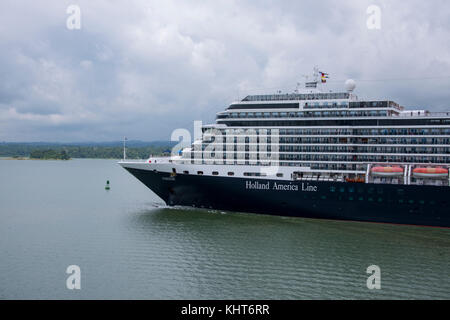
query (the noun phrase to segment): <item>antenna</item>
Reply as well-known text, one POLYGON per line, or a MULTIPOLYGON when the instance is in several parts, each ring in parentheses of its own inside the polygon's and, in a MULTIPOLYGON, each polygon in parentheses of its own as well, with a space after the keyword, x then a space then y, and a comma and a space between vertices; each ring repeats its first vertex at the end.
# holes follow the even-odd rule
MULTIPOLYGON (((309 93, 310 92, 321 92, 318 90, 318 86, 320 83, 321 87, 326 81, 329 77, 327 73, 320 71, 318 66, 316 64, 313 69, 312 77, 312 81, 310 80, 308 75, 303 75, 301 76, 305 78, 305 89, 307 89, 309 93)), ((297 88, 296 92, 299 89, 297 88)))
POLYGON ((314 82, 318 82, 319 73, 319 69, 317 65, 315 66, 314 66, 313 70, 313 74, 314 82))
POLYGON ((305 82, 308 82, 309 75, 305 74, 301 76, 305 78, 305 82))
POLYGON ((310 76, 308 75, 303 75, 303 76, 305 79, 305 88, 308 89, 313 88, 317 88, 317 81, 318 83, 316 71, 317 67, 314 67, 314 71, 312 77, 313 77, 312 81, 309 81, 310 76))
POLYGON ((124 137, 123 144, 123 159, 125 162, 126 158, 126 143, 127 139, 128 138, 124 137))

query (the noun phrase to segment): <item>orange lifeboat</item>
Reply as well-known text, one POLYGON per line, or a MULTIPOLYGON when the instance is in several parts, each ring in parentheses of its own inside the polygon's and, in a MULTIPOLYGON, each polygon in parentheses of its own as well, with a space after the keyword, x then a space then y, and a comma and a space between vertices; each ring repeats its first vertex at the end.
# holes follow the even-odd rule
POLYGON ((389 177, 396 176, 402 176, 404 171, 404 169, 400 167, 396 166, 385 166, 387 167, 380 166, 376 166, 378 167, 373 167, 371 170, 372 175, 379 176, 389 177))
POLYGON ((362 178, 358 177, 359 178, 348 178, 344 179, 347 181, 345 182, 359 183, 363 183, 366 181, 362 178))
POLYGON ((413 169, 413 175, 414 177, 423 178, 444 178, 448 177, 448 169, 443 168, 423 167, 420 167, 413 169))

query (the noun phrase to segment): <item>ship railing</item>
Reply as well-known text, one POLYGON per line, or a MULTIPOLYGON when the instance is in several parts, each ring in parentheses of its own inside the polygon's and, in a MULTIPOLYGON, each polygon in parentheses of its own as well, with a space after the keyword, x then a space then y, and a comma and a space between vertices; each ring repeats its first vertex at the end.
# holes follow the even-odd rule
POLYGON ((171 163, 176 161, 169 156, 166 157, 151 157, 146 161, 151 161, 157 163, 171 163))
POLYGON ((438 112, 420 111, 421 112, 413 111, 408 111, 397 114, 394 114, 391 116, 396 117, 450 117, 450 112, 438 112))
POLYGON ((151 158, 143 159, 122 159, 118 162, 121 163, 148 163, 150 160, 151 162, 149 163, 168 163, 172 162, 171 157, 149 157, 151 158))
POLYGON ((441 186, 447 186, 449 185, 449 181, 444 179, 434 179, 436 180, 428 179, 416 179, 416 180, 411 182, 410 184, 415 185, 422 185, 441 186))
POLYGON ((309 175, 307 174, 301 177, 296 174, 293 175, 293 180, 306 181, 320 181, 339 182, 344 182, 344 177, 342 176, 327 176, 309 175))
POLYGON ((122 159, 118 162, 121 163, 146 163, 147 161, 147 159, 122 159))

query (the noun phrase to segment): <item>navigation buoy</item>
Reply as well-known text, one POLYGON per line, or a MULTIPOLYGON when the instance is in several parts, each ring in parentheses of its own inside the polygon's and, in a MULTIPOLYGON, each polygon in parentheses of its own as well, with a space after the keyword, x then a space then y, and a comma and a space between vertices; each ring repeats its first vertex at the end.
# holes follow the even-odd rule
POLYGON ((105 190, 110 190, 110 184, 109 180, 107 180, 105 188, 105 190))

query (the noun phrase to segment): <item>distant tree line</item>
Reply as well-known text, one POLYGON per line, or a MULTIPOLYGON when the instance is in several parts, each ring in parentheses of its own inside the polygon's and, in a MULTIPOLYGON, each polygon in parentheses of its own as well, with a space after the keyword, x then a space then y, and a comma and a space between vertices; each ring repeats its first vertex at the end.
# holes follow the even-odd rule
MULTIPOLYGON (((58 159, 81 158, 92 158, 115 159, 123 158, 123 147, 118 145, 114 146, 108 145, 67 145, 53 144, 31 143, 0 143, 0 157, 28 157, 38 159, 58 159)), ((150 155, 157 156, 169 153, 173 145, 169 141, 166 146, 160 143, 153 145, 140 145, 126 148, 126 154, 128 159, 147 159, 150 155)))
POLYGON ((57 150, 49 149, 47 150, 34 150, 31 152, 29 157, 33 159, 54 159, 65 160, 69 160, 70 158, 66 150, 57 150))

